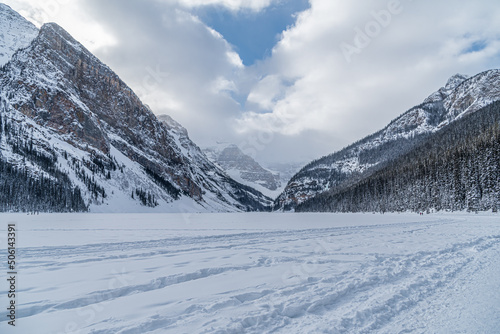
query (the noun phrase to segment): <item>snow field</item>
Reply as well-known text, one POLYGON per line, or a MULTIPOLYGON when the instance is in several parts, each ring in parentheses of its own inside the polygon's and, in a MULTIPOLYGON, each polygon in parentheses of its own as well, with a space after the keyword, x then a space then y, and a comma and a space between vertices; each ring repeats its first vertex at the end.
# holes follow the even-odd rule
MULTIPOLYGON (((4 234, 8 222, 16 221, 18 229, 18 316, 16 329, 6 324, 5 310, 0 312, 0 333, 271 333, 494 333, 500 326, 500 222, 497 215, 440 214, 419 216, 415 214, 253 214, 43 214, 37 215, 1 214, 0 233, 4 234)), ((0 301, 6 301, 6 283, 0 286, 0 301)), ((3 237, 0 248, 7 248, 3 237)))

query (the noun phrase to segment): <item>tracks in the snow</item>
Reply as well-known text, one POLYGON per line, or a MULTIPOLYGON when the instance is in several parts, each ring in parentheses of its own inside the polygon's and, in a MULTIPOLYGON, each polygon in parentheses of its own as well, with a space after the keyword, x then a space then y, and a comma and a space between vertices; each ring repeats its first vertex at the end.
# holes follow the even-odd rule
POLYGON ((243 290, 229 290, 224 293, 190 302, 178 301, 179 309, 176 313, 160 312, 135 324, 121 323, 93 329, 94 334, 120 333, 124 334, 143 333, 159 329, 174 332, 193 322, 201 322, 199 331, 209 333, 251 333, 291 331, 298 326, 304 331, 318 331, 336 333, 368 333, 381 330, 393 319, 434 295, 440 289, 445 288, 465 267, 470 266, 486 251, 500 249, 500 235, 490 234, 453 240, 442 243, 430 250, 413 249, 394 251, 390 247, 412 241, 416 238, 433 237, 433 232, 428 230, 438 227, 441 234, 446 235, 446 225, 463 224, 452 220, 439 221, 314 229, 291 230, 250 231, 242 233, 224 233, 206 236, 169 237, 152 240, 121 243, 100 243, 69 247, 42 247, 20 249, 24 269, 40 268, 41 271, 107 261, 153 259, 160 267, 165 257, 190 257, 204 256, 208 259, 204 266, 187 272, 163 275, 153 272, 149 280, 129 283, 121 287, 95 291, 68 299, 36 302, 20 306, 20 316, 28 317, 46 313, 77 309, 104 302, 112 302, 132 296, 156 291, 202 280, 213 280, 220 276, 256 271, 279 266, 284 269, 313 262, 312 269, 292 280, 286 280, 284 273, 280 272, 281 284, 267 285, 253 285, 249 281, 243 290), (209 262, 211 252, 219 260, 222 255, 242 255, 234 265, 221 265, 220 261, 209 262), (387 245, 389 252, 381 251, 387 245))

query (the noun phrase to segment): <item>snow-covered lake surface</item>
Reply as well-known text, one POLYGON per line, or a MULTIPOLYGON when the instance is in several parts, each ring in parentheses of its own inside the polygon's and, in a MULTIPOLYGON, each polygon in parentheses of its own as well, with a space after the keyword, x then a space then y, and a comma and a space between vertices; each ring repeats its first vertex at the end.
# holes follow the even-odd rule
MULTIPOLYGON (((18 230, 18 318, 14 329, 6 321, 7 285, 4 277, 0 286, 0 333, 107 333, 432 333, 498 333, 500 326, 500 215, 437 214, 420 216, 415 214, 255 214, 42 214, 38 215, 0 214, 0 249, 6 260, 6 231, 8 222, 16 222, 18 230)), ((2 260, 2 278, 7 273, 6 261, 2 260)))

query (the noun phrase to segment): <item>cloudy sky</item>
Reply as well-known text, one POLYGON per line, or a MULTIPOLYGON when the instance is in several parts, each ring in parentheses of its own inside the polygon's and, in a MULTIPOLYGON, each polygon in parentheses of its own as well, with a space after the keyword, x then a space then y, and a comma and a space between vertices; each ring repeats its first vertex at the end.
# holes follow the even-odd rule
POLYGON ((333 152, 377 130, 442 86, 451 75, 461 73, 472 75, 488 69, 500 67, 500 7, 497 0, 456 1, 365 0, 49 0, 8 0, 4 2, 38 25, 48 22, 58 23, 119 74, 157 114, 169 114, 187 128, 193 140, 201 147, 217 141, 225 141, 237 144, 246 152, 262 162, 308 161, 333 152))

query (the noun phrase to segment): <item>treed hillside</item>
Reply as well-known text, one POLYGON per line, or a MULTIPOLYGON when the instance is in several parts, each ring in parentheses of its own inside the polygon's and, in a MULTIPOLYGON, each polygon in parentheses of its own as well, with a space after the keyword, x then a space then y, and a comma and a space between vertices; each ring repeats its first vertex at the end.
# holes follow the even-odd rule
POLYGON ((500 206, 500 102, 495 102, 474 113, 468 115, 426 138, 414 149, 398 158, 389 161, 366 172, 355 180, 306 201, 297 207, 296 211, 370 212, 403 211, 412 211, 419 212, 437 210, 497 211, 500 206))
POLYGON ((471 114, 492 103, 500 100, 500 70, 492 69, 470 77, 458 74, 451 77, 444 86, 426 98, 423 103, 412 108, 402 114, 381 130, 355 143, 340 151, 314 161, 307 165, 290 180, 283 192, 275 201, 275 210, 294 210, 296 206, 324 192, 344 189, 345 184, 355 184, 357 180, 365 177, 367 172, 371 171, 410 152, 427 140, 427 137, 443 129, 466 115, 471 114))
POLYGON ((30 175, 23 169, 21 169, 0 159, 0 173, 2 176, 0 183, 0 212, 20 212, 18 211, 27 212, 41 211, 48 212, 66 212, 87 211, 88 209, 81 195, 79 188, 72 186, 67 176, 63 174, 55 168, 51 167, 51 177, 44 176, 34 177, 30 175))
MULTIPOLYGON (((352 161, 354 151, 357 156, 360 165, 375 165, 382 161, 389 161, 410 151, 427 137, 429 133, 419 134, 415 135, 409 138, 396 138, 391 141, 379 145, 372 148, 358 151, 356 147, 368 144, 375 138, 380 135, 382 131, 379 131, 333 154, 321 158, 310 163, 301 169, 289 182, 287 188, 293 192, 301 188, 305 184, 310 193, 321 192, 325 189, 330 189, 340 187, 345 183, 354 180, 358 180, 366 174, 356 170, 355 168, 351 169, 347 166, 343 169, 321 168, 315 168, 314 166, 320 164, 324 166, 331 166, 336 164, 340 161, 352 161), (300 182, 300 178, 310 180, 307 182, 300 182), (293 186, 296 181, 298 186, 293 186)), ((282 195, 275 200, 275 208, 281 207, 285 211, 294 209, 297 204, 295 201, 282 204, 282 195)))
MULTIPOLYGON (((12 153, 23 157, 21 163, 15 164, 7 161, 0 151, 0 212, 11 211, 38 211, 61 212, 86 211, 88 210, 79 188, 73 186, 66 173, 60 170, 57 163, 57 155, 51 148, 47 148, 43 151, 37 149, 32 139, 25 141, 21 139, 26 137, 26 133, 20 133, 23 129, 17 125, 4 121, 0 109, 0 142, 12 146, 12 153), (25 167, 27 164, 37 166, 39 172, 33 173, 25 167)), ((97 196, 97 192, 102 190, 97 188, 95 183, 88 177, 88 185, 93 189, 97 196)))

